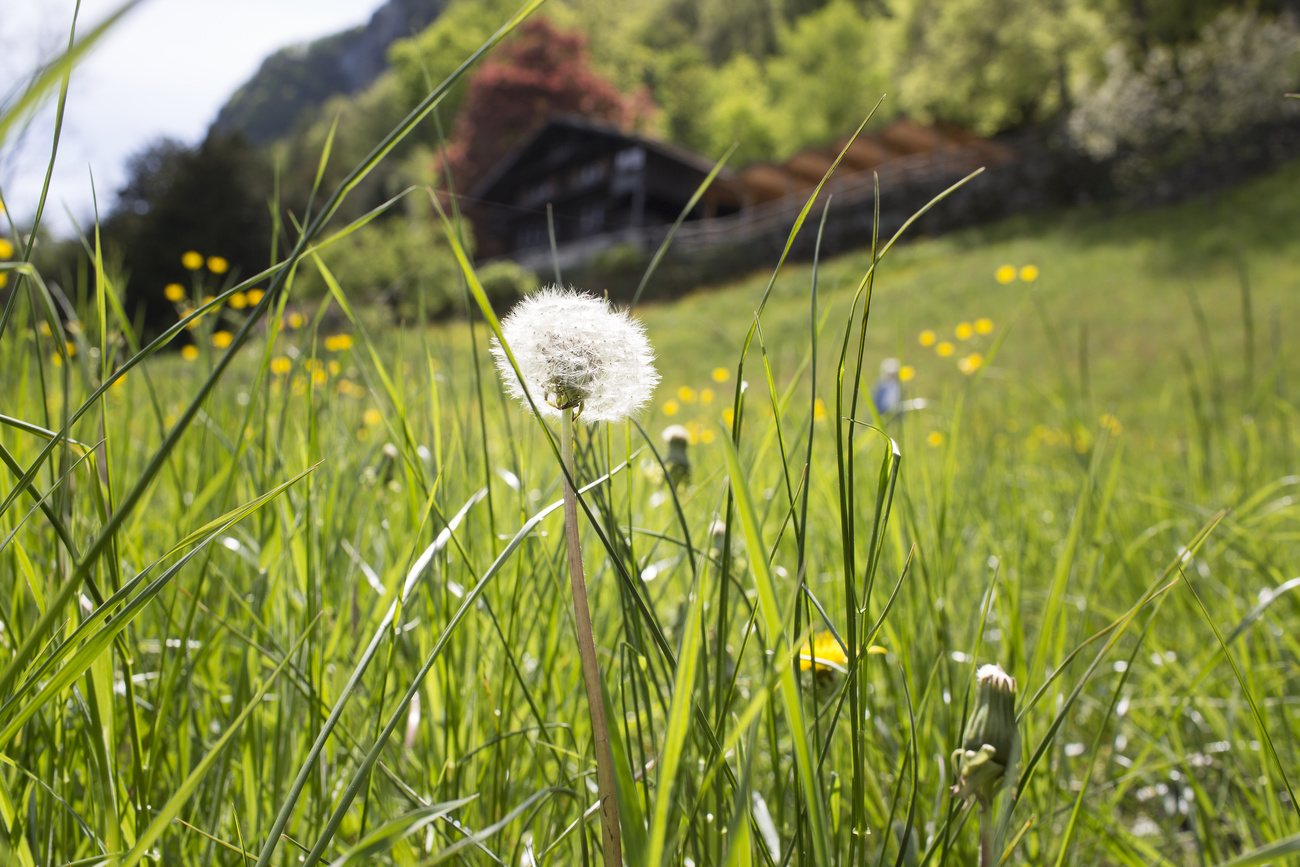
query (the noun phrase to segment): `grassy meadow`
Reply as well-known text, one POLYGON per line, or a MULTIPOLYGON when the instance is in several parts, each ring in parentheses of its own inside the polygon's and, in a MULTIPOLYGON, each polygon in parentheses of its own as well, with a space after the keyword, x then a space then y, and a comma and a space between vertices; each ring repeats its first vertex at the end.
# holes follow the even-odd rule
MULTIPOLYGON (((980 821, 988 823, 996 864, 1279 865, 1300 850, 1295 562, 1300 546, 1296 354, 1287 330, 1300 320, 1297 164, 1226 193, 1159 210, 1035 215, 928 240, 917 231, 874 265, 871 251, 758 273, 669 304, 640 305, 664 382, 637 424, 578 426, 577 466, 586 570, 608 708, 626 864, 630 865, 975 864, 980 821), (994 661, 1017 679, 1020 754, 984 818, 950 794, 977 667, 994 661), (876 419, 865 393, 883 356, 902 359, 911 411, 876 419), (662 428, 688 425, 691 476, 674 487, 664 480, 662 428)), ((0 456, 8 468, 0 502, 0 857, 13 864, 600 864, 593 746, 566 573, 560 463, 538 421, 505 397, 488 351, 491 323, 390 324, 379 311, 353 308, 344 284, 313 305, 294 298, 294 271, 322 268, 311 253, 348 181, 280 241, 277 266, 243 280, 204 258, 177 299, 178 325, 144 348, 131 333, 114 274, 91 271, 67 302, 15 254, 0 332, 0 456)))

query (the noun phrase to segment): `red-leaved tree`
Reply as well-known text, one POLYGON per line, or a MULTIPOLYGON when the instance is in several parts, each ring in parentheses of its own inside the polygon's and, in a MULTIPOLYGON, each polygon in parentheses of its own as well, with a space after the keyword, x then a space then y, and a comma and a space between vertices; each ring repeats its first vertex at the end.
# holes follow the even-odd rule
POLYGON ((501 45, 470 79, 469 92, 447 147, 447 159, 458 191, 467 191, 488 173, 494 165, 556 113, 576 114, 626 127, 638 125, 654 108, 646 93, 626 98, 611 83, 593 71, 588 60, 585 34, 559 29, 544 19, 534 19, 522 25, 516 35, 501 45))

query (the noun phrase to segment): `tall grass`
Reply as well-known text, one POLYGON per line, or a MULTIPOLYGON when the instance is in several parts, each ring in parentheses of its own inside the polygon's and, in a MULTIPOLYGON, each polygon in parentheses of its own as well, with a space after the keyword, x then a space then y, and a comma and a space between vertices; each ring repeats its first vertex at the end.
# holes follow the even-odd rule
MULTIPOLYGON (((868 263, 847 288, 821 285, 813 267, 801 338, 768 342, 764 311, 777 275, 727 329, 744 349, 722 373, 733 400, 699 431, 690 481, 667 486, 655 424, 579 429, 574 457, 627 864, 970 864, 976 857, 975 821, 949 791, 978 663, 998 661, 1019 681, 1021 755, 996 806, 996 855, 1003 863, 1256 864, 1300 852, 1295 699, 1296 409, 1280 387, 1291 356, 1255 345, 1249 317, 1240 358, 1218 354, 1214 340, 1186 347, 1186 400, 1156 409, 1161 437, 1126 434, 1091 401, 1085 363, 997 383, 999 341, 978 373, 950 381, 929 409, 880 419, 866 398, 873 291, 889 278, 891 239, 874 239, 868 263), (1049 413, 1060 428, 1031 434, 1029 421, 1049 413)), ((262 274, 209 287, 215 299, 142 348, 92 233, 85 241, 94 266, 73 302, 27 265, 11 265, 0 344, 5 399, 0 436, 7 481, 0 504, 0 750, 0 850, 12 864, 594 863, 600 859, 594 758, 567 586, 560 502, 563 475, 554 438, 503 398, 485 354, 489 329, 474 321, 380 333, 313 253, 325 239, 369 226, 332 227, 336 204, 438 101, 461 67, 283 240, 290 252, 262 274), (295 272, 318 268, 330 292, 314 309, 293 298, 295 272), (203 350, 193 362, 164 351, 192 324, 203 350), (240 311, 222 305, 255 285, 267 294, 240 311), (232 328, 227 347, 212 346, 217 315, 232 328)), ((496 320, 462 251, 466 297, 489 327, 496 320)), ((794 230, 813 232, 826 204, 810 199, 794 230)), ((666 358, 670 370, 702 372, 698 358, 666 358)), ((1020 320, 1037 315, 1031 292, 1020 320)))

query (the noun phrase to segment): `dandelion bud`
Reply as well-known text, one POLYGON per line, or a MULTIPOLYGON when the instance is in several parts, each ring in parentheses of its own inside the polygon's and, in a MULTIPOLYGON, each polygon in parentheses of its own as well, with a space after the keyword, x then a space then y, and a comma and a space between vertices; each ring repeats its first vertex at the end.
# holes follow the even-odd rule
POLYGON ((689 479, 691 471, 691 466, 687 450, 690 439, 690 433, 686 428, 680 425, 671 425, 663 431, 662 436, 668 447, 667 454, 664 459, 664 463, 670 483, 675 487, 689 479))
POLYGON ((646 405, 659 378, 653 366, 653 354, 641 324, 622 311, 613 311, 605 301, 588 294, 553 286, 545 288, 521 301, 502 322, 502 332, 518 366, 517 375, 503 347, 495 340, 491 349, 508 393, 525 404, 530 394, 541 415, 559 417, 565 410, 576 409, 588 421, 621 421, 646 405))
POLYGON ((975 799, 986 805, 990 802, 1006 770, 1014 765, 1019 747, 1015 708, 1016 681, 1006 674, 999 665, 991 664, 979 668, 976 678, 976 701, 974 710, 968 721, 961 749, 954 752, 952 760, 959 773, 957 784, 952 787, 952 792, 968 801, 975 799))

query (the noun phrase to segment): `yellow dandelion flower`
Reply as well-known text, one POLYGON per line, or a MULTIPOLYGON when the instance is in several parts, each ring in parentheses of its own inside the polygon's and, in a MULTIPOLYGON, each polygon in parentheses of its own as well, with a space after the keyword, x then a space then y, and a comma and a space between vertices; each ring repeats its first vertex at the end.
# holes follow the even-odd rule
POLYGON ((689 404, 697 402, 698 397, 697 392, 692 388, 688 386, 683 386, 678 389, 677 394, 679 400, 683 403, 689 404))
POLYGON ((1017 270, 1013 265, 1005 264, 998 268, 995 274, 995 278, 999 283, 1006 284, 1016 280, 1017 270))
POLYGON ((974 330, 981 335, 985 335, 991 333, 994 328, 994 324, 990 318, 980 318, 975 321, 974 326, 974 330))
POLYGON ((710 427, 705 427, 700 431, 699 436, 700 442, 704 444, 711 444, 715 439, 715 431, 710 427))
POLYGON ((936 448, 942 445, 945 440, 944 433, 937 431, 932 431, 927 435, 926 440, 927 445, 932 448, 936 448))
POLYGON ((303 316, 301 313, 293 312, 295 313, 290 313, 287 319, 289 329, 297 329, 303 326, 305 321, 303 316))
POLYGON ((229 346, 233 339, 233 335, 229 332, 222 330, 216 332, 211 335, 211 342, 214 347, 221 348, 225 348, 229 346))
POLYGON ((1122 423, 1113 415, 1108 413, 1101 416, 1100 422, 1102 427, 1109 429, 1112 435, 1118 435, 1122 430, 1122 423))
POLYGON ((273 374, 280 375, 285 375, 291 370, 292 364, 291 360, 284 356, 277 356, 270 361, 270 369, 273 374))
POLYGON ((335 352, 348 350, 353 344, 353 340, 350 335, 344 334, 328 336, 325 341, 325 348, 329 351, 335 352))
POLYGON ((1033 264, 1022 266, 1019 273, 1020 279, 1025 282, 1033 282, 1038 278, 1039 272, 1038 268, 1033 264))
POLYGON ((248 302, 246 294, 242 292, 236 292, 227 299, 227 303, 231 308, 236 310, 243 309, 248 306, 248 302))
POLYGON ((184 289, 179 283, 171 283, 164 287, 164 295, 167 300, 174 303, 180 302, 184 299, 186 294, 184 289))
POLYGON ((70 357, 75 357, 77 354, 77 347, 75 343, 69 341, 65 345, 66 350, 66 354, 70 357))
POLYGON ((54 367, 58 368, 62 368, 62 358, 58 353, 51 355, 51 363, 54 367))
POLYGON ((330 375, 337 376, 341 371, 341 366, 336 360, 330 360, 327 365, 327 368, 330 375))
POLYGON ((0 273, 0 289, 7 285, 8 281, 8 273, 0 273))
POLYGON ((848 662, 847 653, 836 638, 828 631, 817 635, 813 638, 811 649, 806 641, 800 645, 799 659, 800 671, 806 671, 814 667, 818 671, 834 670, 844 672, 848 662))
POLYGON ((251 306, 258 304, 264 296, 264 291, 260 289, 252 289, 245 292, 248 304, 251 306))
POLYGON ((312 371, 312 382, 318 384, 322 384, 326 382, 328 378, 328 373, 324 368, 318 367, 312 371))
POLYGON ((916 372, 914 367, 910 365, 903 365, 899 370, 899 380, 902 382, 907 382, 912 380, 915 376, 916 372))
POLYGON ((184 268, 193 271, 197 270, 203 266, 204 258, 196 251, 191 250, 184 253, 181 258, 181 262, 184 268))
POLYGON ((229 267, 227 260, 223 257, 219 256, 212 256, 207 259, 207 266, 209 271, 218 275, 226 273, 229 267))
POLYGON ((731 426, 734 421, 734 409, 728 408, 722 412, 722 419, 727 426, 731 426))
POLYGON ((721 367, 717 367, 712 372, 712 379, 716 382, 720 383, 728 381, 730 376, 730 373, 728 369, 721 367))
POLYGON ((959 360, 958 365, 960 371, 967 375, 971 375, 980 369, 983 363, 983 356, 979 353, 973 353, 959 360))
POLYGON ((38 329, 41 335, 48 337, 52 335, 51 329, 47 321, 41 321, 38 329))
POLYGON ((363 416, 363 420, 366 425, 371 426, 378 425, 382 420, 382 416, 378 409, 371 408, 366 410, 363 416))
POLYGON ((204 295, 201 301, 201 306, 205 307, 211 304, 215 301, 215 296, 211 295, 204 295))
POLYGON ((662 410, 665 415, 670 416, 676 415, 681 407, 676 400, 669 399, 663 406, 662 410))
POLYGON ((920 332, 918 339, 921 346, 925 347, 929 347, 935 344, 937 340, 936 332, 930 329, 927 329, 920 332))
POLYGON ((951 342, 943 341, 936 345, 935 350, 938 355, 942 357, 949 357, 954 353, 955 347, 951 342))
POLYGON ((827 416, 826 408, 824 402, 821 398, 816 398, 814 402, 813 413, 814 420, 820 422, 826 420, 827 416))
POLYGON ((0 259, 7 259, 13 256, 14 250, 14 245, 8 240, 0 237, 0 259))
POLYGON ((199 350, 197 346, 193 344, 188 344, 181 348, 181 354, 182 358, 188 361, 193 361, 197 359, 199 355, 199 350))
POLYGON ((970 338, 974 332, 973 326, 969 322, 963 321, 956 326, 954 330, 955 336, 960 340, 966 340, 970 338))
POLYGON ((114 380, 110 388, 114 390, 118 389, 125 385, 128 374, 123 373, 114 380))
POLYGON ((699 401, 701 405, 707 405, 711 404, 715 397, 715 393, 713 389, 707 387, 700 390, 699 395, 699 401))

